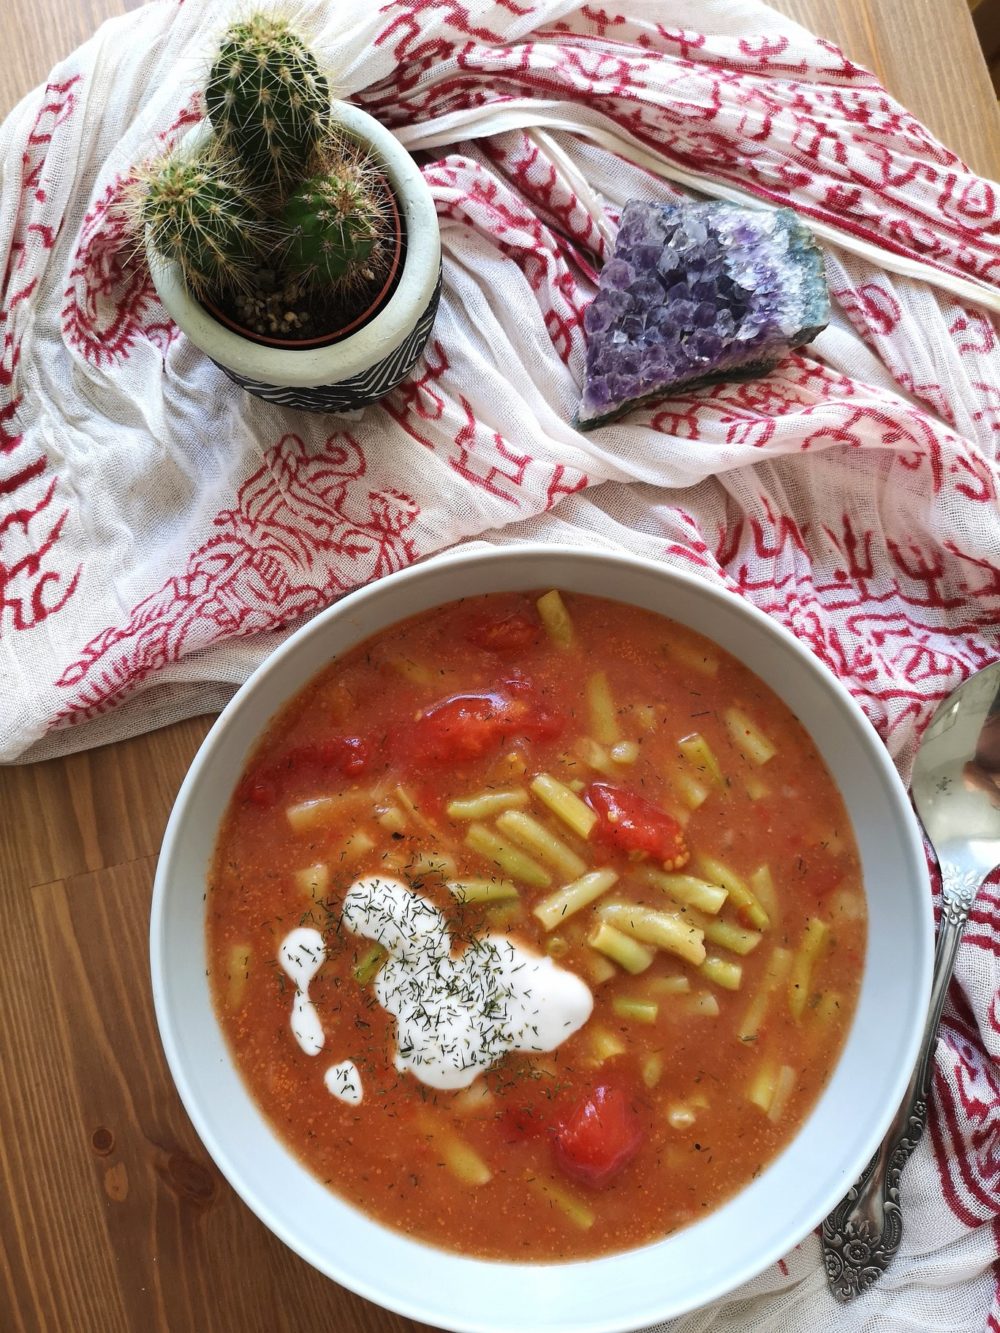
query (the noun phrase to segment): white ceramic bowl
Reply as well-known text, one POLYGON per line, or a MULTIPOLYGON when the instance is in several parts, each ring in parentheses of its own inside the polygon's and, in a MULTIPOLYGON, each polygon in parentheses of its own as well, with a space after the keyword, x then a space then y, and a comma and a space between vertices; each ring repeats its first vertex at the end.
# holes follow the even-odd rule
POLYGON ((161 1037, 175 1082, 194 1125, 223 1174, 264 1223, 309 1263, 360 1295, 410 1317, 463 1333, 555 1332, 612 1333, 678 1315, 726 1294, 787 1252, 824 1218, 867 1163, 902 1096, 916 1053, 929 991, 933 929, 923 849, 904 789, 878 737, 844 689, 792 635, 736 597, 685 572, 620 555, 543 545, 448 557, 396 574, 348 597, 295 634, 258 669, 217 720, 183 783, 166 831, 154 889, 151 928, 152 984, 161 1037), (713 639, 743 661, 779 694, 809 730, 844 796, 860 847, 869 908, 869 946, 857 1014, 838 1066, 815 1109, 789 1146, 759 1178, 707 1218, 658 1243, 608 1258, 564 1264, 520 1265, 473 1260, 417 1243, 372 1221, 322 1186, 279 1141, 253 1103, 234 1065, 214 1015, 207 981, 203 892, 217 829, 245 758, 272 715, 336 654, 400 619, 466 594, 550 587, 617 599, 670 616, 713 639))

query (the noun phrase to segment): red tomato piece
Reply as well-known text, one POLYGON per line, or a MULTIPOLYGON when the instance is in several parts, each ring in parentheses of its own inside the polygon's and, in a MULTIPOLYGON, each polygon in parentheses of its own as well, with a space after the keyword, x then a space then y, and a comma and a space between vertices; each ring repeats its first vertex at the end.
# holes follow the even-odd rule
POLYGON ((347 776, 354 776, 364 773, 369 768, 371 761, 371 744, 361 737, 349 736, 340 739, 339 748, 338 765, 342 773, 347 776))
POLYGON ((515 611, 501 617, 482 621, 472 626, 466 634, 467 639, 476 646, 495 653, 503 653, 523 651, 537 642, 540 631, 540 623, 537 618, 523 611, 515 611))
POLYGON ((345 776, 355 776, 368 770, 372 760, 373 745, 362 737, 331 737, 325 740, 294 747, 269 764, 250 772, 238 790, 240 798, 264 807, 272 805, 280 795, 284 779, 293 773, 334 770, 345 776))
POLYGON ((649 855, 661 861, 669 870, 677 870, 687 863, 690 855, 681 826, 677 821, 641 796, 624 788, 602 782, 592 782, 585 791, 584 799, 599 817, 590 836, 629 854, 649 855))
POLYGON ((544 740, 558 735, 563 726, 563 719, 555 713, 533 703, 529 696, 530 687, 519 681, 515 698, 498 691, 451 696, 427 708, 414 724, 409 738, 415 756, 438 763, 460 762, 480 758, 508 741, 523 737, 544 740))
POLYGON ((416 755, 435 762, 444 763, 479 758, 498 746, 505 736, 514 732, 512 701, 497 693, 454 695, 426 709, 414 725, 411 735, 416 755))
POLYGON ((529 1105, 507 1106, 499 1117, 500 1130, 505 1142, 512 1143, 539 1137, 549 1128, 549 1122, 541 1113, 540 1109, 529 1105))
POLYGON ((573 1111, 558 1129, 553 1139, 553 1150, 556 1162, 565 1174, 595 1188, 601 1188, 623 1169, 639 1150, 645 1136, 639 1117, 626 1093, 619 1085, 598 1085, 573 1111))

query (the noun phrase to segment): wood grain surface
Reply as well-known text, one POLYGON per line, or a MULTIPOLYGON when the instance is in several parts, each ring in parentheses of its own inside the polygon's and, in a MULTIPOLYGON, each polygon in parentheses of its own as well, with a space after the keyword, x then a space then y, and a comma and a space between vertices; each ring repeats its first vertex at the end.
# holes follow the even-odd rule
MULTIPOLYGON (((0 769, 0 1016, 0 1171, 0 1333, 353 1333, 414 1333, 420 1326, 368 1304, 321 1277, 270 1235, 222 1180, 183 1113, 159 1048, 149 989, 147 955, 148 906, 155 859, 173 796, 210 720, 196 719, 137 740, 24 768, 0 769)), ((1000 118, 964 0, 773 0, 774 6, 842 45, 851 57, 875 70, 891 90, 981 174, 1000 176, 1000 118)), ((137 0, 0 0, 0 117, 105 18, 137 7, 137 0)))

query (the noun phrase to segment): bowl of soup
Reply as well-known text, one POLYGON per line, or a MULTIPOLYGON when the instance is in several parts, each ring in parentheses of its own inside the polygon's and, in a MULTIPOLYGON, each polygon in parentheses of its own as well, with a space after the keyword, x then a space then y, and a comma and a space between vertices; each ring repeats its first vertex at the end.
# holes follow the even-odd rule
POLYGON ((933 927, 921 840, 902 785, 877 735, 845 690, 794 636, 732 594, 683 571, 622 555, 545 545, 452 555, 386 578, 344 599, 292 636, 248 681, 218 719, 185 778, 167 828, 153 892, 151 974, 162 1044, 185 1107, 219 1169, 270 1230, 329 1277, 385 1307, 444 1329, 497 1333, 514 1328, 609 1333, 676 1316, 724 1295, 782 1256, 820 1222, 866 1165, 902 1096, 916 1053, 929 987, 933 927))

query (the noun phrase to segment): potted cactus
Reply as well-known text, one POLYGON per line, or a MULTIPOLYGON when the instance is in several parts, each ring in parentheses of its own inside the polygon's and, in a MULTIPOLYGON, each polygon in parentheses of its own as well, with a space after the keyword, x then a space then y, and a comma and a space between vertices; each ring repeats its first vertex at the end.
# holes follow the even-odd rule
POLYGON ((261 398, 319 412, 360 408, 382 396, 407 376, 429 336, 440 292, 440 241, 434 204, 417 166, 389 132, 358 108, 331 99, 328 79, 311 50, 283 15, 259 12, 233 24, 223 35, 204 89, 207 118, 174 149, 139 172, 136 213, 157 294, 176 323, 228 376, 261 398))

